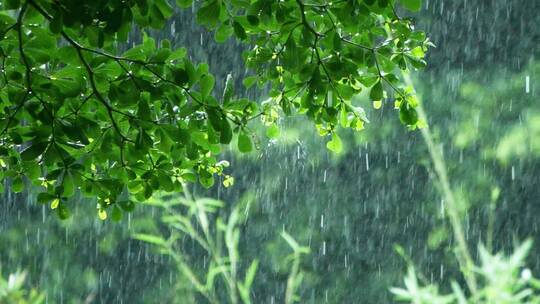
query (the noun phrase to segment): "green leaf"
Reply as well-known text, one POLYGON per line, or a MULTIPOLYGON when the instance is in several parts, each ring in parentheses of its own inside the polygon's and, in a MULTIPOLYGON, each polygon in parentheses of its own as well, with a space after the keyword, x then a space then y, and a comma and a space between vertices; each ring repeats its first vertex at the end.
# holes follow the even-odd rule
POLYGON ((407 102, 402 102, 400 106, 400 110, 399 115, 400 119, 404 124, 409 125, 415 125, 418 121, 418 114, 414 108, 409 106, 407 102))
POLYGON ((50 202, 51 201, 57 197, 53 195, 45 192, 41 192, 43 193, 39 193, 37 197, 37 202, 41 204, 46 204, 50 202))
POLYGON ((21 154, 21 159, 25 161, 34 160, 40 156, 45 151, 49 144, 48 142, 36 142, 38 143, 33 143, 30 147, 26 148, 21 154))
POLYGON ((419 69, 424 68, 427 64, 425 60, 412 56, 407 55, 406 57, 409 63, 415 68, 419 69))
POLYGON ((266 136, 271 139, 275 139, 279 137, 280 135, 280 131, 279 127, 275 124, 273 124, 267 128, 266 131, 266 136))
POLYGON ((187 54, 187 49, 182 47, 177 49, 171 53, 169 55, 166 60, 167 61, 174 61, 185 58, 187 54))
POLYGON ((217 42, 222 43, 226 41, 234 32, 234 31, 233 27, 230 26, 225 24, 221 24, 223 25, 220 25, 216 31, 215 30, 214 38, 217 42))
POLYGON ((102 208, 98 209, 98 215, 99 219, 103 221, 107 219, 107 213, 105 209, 100 209, 102 208))
POLYGON ((187 71, 185 69, 181 68, 177 68, 172 70, 174 81, 177 85, 184 86, 188 84, 189 82, 189 75, 187 71))
POLYGON ((114 206, 113 209, 111 217, 113 221, 117 222, 121 221, 122 217, 122 212, 119 207, 114 206))
POLYGON ((203 98, 204 99, 210 95, 213 89, 215 82, 214 78, 211 74, 207 74, 203 76, 200 81, 201 90, 201 94, 203 98))
POLYGON ((378 0, 378 6, 382 8, 387 7, 389 2, 389 0, 378 0))
POLYGON ((422 6, 422 0, 400 0, 402 5, 407 9, 415 12, 420 10, 422 6))
POLYGON ((300 246, 292 236, 285 231, 282 231, 280 235, 288 244, 294 252, 298 252, 300 248, 300 246))
POLYGON ((259 18, 255 15, 247 15, 246 17, 247 19, 250 24, 250 25, 254 26, 258 26, 259 22, 259 18))
POLYGON ((154 0, 154 3, 157 8, 158 6, 158 8, 163 16, 163 17, 167 19, 171 17, 173 13, 173 11, 172 7, 168 4, 166 0, 154 0))
POLYGON ((51 58, 52 53, 50 51, 51 49, 55 49, 57 45, 55 36, 52 35, 49 31, 42 28, 32 28, 32 36, 25 46, 26 54, 37 62, 40 63, 47 63, 51 58))
POLYGON ((208 119, 214 130, 219 131, 221 131, 222 127, 222 117, 220 112, 217 111, 219 110, 212 108, 208 108, 207 111, 208 119))
POLYGON ((74 67, 68 67, 60 70, 52 75, 51 76, 51 81, 54 86, 58 88, 58 89, 64 96, 69 97, 74 97, 79 96, 82 90, 86 85, 83 77, 82 70, 74 67))
POLYGON ((8 74, 8 79, 11 80, 18 81, 23 79, 22 73, 21 73, 17 71, 10 71, 8 74))
POLYGON ((425 54, 425 53, 422 47, 418 46, 411 50, 411 53, 414 57, 419 58, 424 58, 425 54))
POLYGON ((61 220, 65 220, 69 218, 71 214, 70 213, 68 208, 63 204, 59 204, 58 208, 56 209, 57 213, 57 215, 61 220))
POLYGON ((53 209, 57 209, 60 204, 60 199, 58 198, 56 198, 52 200, 50 208, 53 209))
POLYGON ((12 190, 13 192, 18 193, 22 192, 24 189, 24 182, 22 178, 23 177, 19 175, 13 179, 12 190))
POLYGON ((223 184, 225 188, 231 187, 234 183, 234 177, 233 177, 229 175, 225 175, 223 180, 223 184))
POLYGON ((247 39, 247 35, 245 31, 245 30, 241 24, 235 21, 234 23, 233 21, 233 27, 235 35, 241 40, 243 40, 247 39))
POLYGON ((134 202, 132 201, 120 201, 116 203, 120 206, 120 208, 126 212, 130 212, 134 210, 135 206, 134 202))
POLYGON ((370 95, 370 99, 374 101, 378 101, 383 99, 384 96, 382 83, 380 80, 371 88, 370 95))
POLYGON ((239 151, 243 153, 248 153, 252 151, 253 149, 253 147, 252 142, 250 137, 245 131, 241 131, 238 136, 238 143, 237 141, 239 151))
POLYGON ((245 280, 244 281, 244 286, 248 289, 250 288, 253 282, 257 271, 258 265, 258 261, 256 260, 254 261, 253 261, 246 272, 245 280))
POLYGON ((62 30, 63 25, 62 16, 61 14, 57 14, 49 23, 49 28, 51 31, 52 32, 56 34, 60 33, 62 30))
POLYGON ((68 197, 72 196, 74 194, 75 188, 74 180, 72 174, 69 172, 65 172, 63 178, 62 183, 64 187, 63 196, 68 197))
POLYGON ((134 234, 133 237, 135 239, 152 244, 161 246, 165 246, 166 244, 166 240, 159 236, 149 234, 145 234, 139 233, 138 234, 134 234))
POLYGON ((252 86, 257 82, 258 78, 257 76, 250 76, 243 79, 243 85, 248 89, 252 86))
POLYGON ((202 186, 206 188, 207 189, 211 188, 214 184, 214 175, 206 171, 203 171, 199 173, 199 180, 202 186))
POLYGON ((223 118, 222 121, 222 126, 220 136, 220 143, 223 144, 228 144, 231 142, 233 135, 231 127, 229 121, 225 118, 223 118))
POLYGON ((332 133, 332 140, 327 143, 327 148, 333 152, 338 154, 342 152, 343 148, 342 142, 340 138, 336 132, 332 133))
POLYGON ((191 7, 193 3, 192 4, 193 0, 176 0, 176 4, 181 8, 186 8, 191 7))
POLYGON ((197 20, 200 24, 205 25, 212 27, 216 25, 219 19, 220 12, 221 8, 220 1, 214 0, 216 1, 211 1, 206 4, 205 6, 201 7, 197 13, 197 20))
POLYGON ((527 239, 526 241, 521 244, 518 248, 514 249, 514 251, 510 257, 509 260, 509 264, 515 267, 520 267, 523 263, 527 256, 533 244, 533 243, 532 239, 527 239))
POLYGON ((141 128, 136 138, 135 145, 136 148, 140 150, 146 151, 147 150, 153 146, 153 142, 152 137, 149 136, 147 132, 146 132, 141 128))
POLYGON ((20 6, 20 0, 6 0, 5 5, 5 9, 11 10, 12 9, 18 9, 20 6))

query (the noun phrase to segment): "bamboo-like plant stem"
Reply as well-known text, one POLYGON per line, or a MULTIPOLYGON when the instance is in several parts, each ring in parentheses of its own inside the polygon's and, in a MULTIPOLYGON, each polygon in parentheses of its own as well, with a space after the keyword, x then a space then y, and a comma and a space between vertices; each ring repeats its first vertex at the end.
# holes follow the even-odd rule
POLYGON ((300 265, 300 256, 299 254, 295 252, 294 255, 293 263, 287 281, 285 296, 285 304, 290 304, 294 303, 294 298, 296 287, 296 282, 299 269, 300 265))
MULTIPOLYGON (((476 277, 473 271, 474 263, 467 244, 460 216, 458 204, 453 193, 449 179, 444 156, 435 143, 427 120, 427 116, 423 107, 421 97, 418 95, 418 105, 416 109, 420 120, 425 122, 426 126, 420 129, 423 139, 428 149, 431 160, 432 161, 437 180, 440 184, 441 194, 445 201, 445 208, 453 230, 454 238, 456 239, 458 252, 457 258, 460 266, 463 270, 464 277, 471 293, 474 295, 477 290, 477 286, 476 277)), ((403 71, 403 79, 408 86, 414 88, 414 84, 409 74, 403 71)))

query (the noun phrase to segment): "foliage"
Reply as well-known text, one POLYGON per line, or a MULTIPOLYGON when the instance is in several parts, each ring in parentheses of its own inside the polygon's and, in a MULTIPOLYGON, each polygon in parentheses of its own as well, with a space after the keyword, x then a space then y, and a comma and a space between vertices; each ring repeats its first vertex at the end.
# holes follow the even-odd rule
MULTIPOLYGON (((397 16, 394 0, 317 2, 285 1, 228 1, 206 0, 200 6, 188 1, 176 1, 180 7, 197 6, 197 21, 215 32, 216 40, 223 41, 233 35, 252 46, 244 55, 246 64, 256 74, 243 80, 246 85, 270 85, 271 102, 262 105, 234 95, 232 85, 226 85, 222 94, 213 91, 216 80, 206 64, 193 65, 184 48, 173 48, 168 40, 157 41, 144 35, 142 43, 121 52, 134 23, 142 29, 161 28, 173 13, 173 8, 166 0, 138 1, 78 1, 16 0, 3 2, 0 13, 0 56, 2 68, 0 98, 2 105, 0 127, 2 179, 11 178, 13 191, 18 192, 24 190, 24 177, 45 190, 37 200, 56 209, 61 219, 69 216, 67 201, 79 188, 84 193, 98 198, 98 216, 104 220, 110 207, 115 214, 133 209, 127 193, 139 200, 147 199, 157 190, 172 191, 181 189, 181 184, 198 180, 205 188, 214 185, 214 174, 223 175, 225 164, 216 160, 223 144, 229 144, 237 133, 237 147, 242 153, 253 150, 253 136, 246 123, 260 117, 267 126, 275 123, 277 113, 305 113, 316 125, 321 135, 332 134, 331 150, 340 151, 339 137, 335 131, 338 126, 361 129, 368 120, 363 109, 351 103, 351 96, 369 88, 371 99, 376 102, 393 97, 404 124, 414 127, 418 121, 411 89, 405 89, 396 75, 396 70, 422 67, 425 52, 431 44, 423 33, 414 30, 411 19, 397 16)), ((418 10, 420 1, 400 1, 407 8, 418 10)))
MULTIPOLYGON (((184 198, 153 200, 146 203, 166 210, 161 220, 167 225, 170 234, 167 238, 159 234, 137 233, 132 237, 157 247, 159 253, 171 256, 175 263, 180 278, 177 282, 176 290, 187 289, 188 295, 182 293, 181 302, 199 303, 196 295, 188 293, 193 290, 199 296, 203 297, 210 303, 252 303, 252 294, 251 287, 256 277, 259 260, 252 260, 242 276, 240 268, 248 262, 241 258, 238 247, 241 236, 239 226, 240 222, 247 220, 236 206, 228 216, 217 216, 224 203, 220 201, 207 198, 197 199, 192 199, 188 196, 184 198), (199 253, 205 256, 205 265, 197 265, 197 261, 182 249, 189 242, 195 242, 203 252, 199 253)), ((302 281, 303 277, 300 267, 301 256, 309 253, 309 248, 301 246, 286 232, 282 232, 282 237, 289 245, 293 251, 286 259, 286 263, 291 265, 291 270, 288 276, 284 303, 288 304, 301 300, 296 293, 302 281)))
POLYGON ((392 288, 391 290, 396 296, 398 300, 416 304, 428 303, 439 304, 447 304, 454 303, 458 304, 475 303, 491 303, 495 304, 514 303, 540 303, 540 280, 533 278, 529 268, 523 268, 525 258, 532 245, 532 241, 528 240, 519 246, 510 257, 506 257, 500 253, 492 255, 481 245, 479 249, 481 264, 476 268, 475 272, 482 280, 483 284, 479 290, 467 297, 465 293, 456 281, 452 281, 451 285, 453 293, 447 295, 441 294, 438 289, 437 284, 430 284, 422 287, 418 281, 417 274, 412 266, 409 267, 408 273, 405 279, 405 288, 392 288))
POLYGON ((7 281, 0 275, 0 303, 5 304, 37 304, 44 303, 45 296, 33 289, 28 292, 24 287, 24 285, 27 273, 25 272, 17 272, 9 275, 7 281))

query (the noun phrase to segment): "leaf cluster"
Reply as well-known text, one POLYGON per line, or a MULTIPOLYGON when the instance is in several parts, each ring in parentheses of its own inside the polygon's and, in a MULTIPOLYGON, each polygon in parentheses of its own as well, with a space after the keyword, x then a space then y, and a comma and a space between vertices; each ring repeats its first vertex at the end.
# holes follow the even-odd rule
MULTIPOLYGON (((0 177, 12 179, 14 192, 23 191, 26 179, 43 189, 37 201, 50 205, 62 219, 68 217, 67 199, 79 189, 86 195, 98 198, 98 216, 104 220, 110 207, 115 219, 133 208, 135 200, 146 200, 156 191, 180 191, 183 183, 197 181, 206 187, 214 186, 215 175, 223 175, 227 186, 232 184, 232 178, 223 173, 227 163, 217 160, 223 145, 229 144, 236 135, 239 152, 251 152, 255 147, 248 123, 259 117, 269 128, 268 133, 271 138, 280 135, 275 123, 281 114, 301 113, 313 120, 321 135, 333 135, 327 147, 339 153, 342 145, 336 131, 339 126, 360 130, 368 120, 362 108, 352 103, 351 97, 366 90, 373 101, 394 100, 402 122, 414 128, 418 122, 412 90, 402 87, 398 71, 425 66, 424 55, 430 43, 423 32, 415 31, 411 19, 398 17, 394 0, 325 1, 207 0, 200 5, 184 0, 175 1, 180 8, 197 7, 197 22, 215 32, 216 41, 223 41, 232 35, 252 46, 244 55, 246 64, 255 74, 243 80, 247 87, 256 84, 271 87, 269 102, 261 104, 235 95, 230 84, 221 94, 214 90, 216 80, 205 63, 195 64, 189 58, 185 48, 173 48, 168 40, 157 42, 145 34, 140 44, 121 51, 134 24, 143 29, 163 27, 175 10, 166 0, 90 1, 9 0, 0 5, 0 177)), ((402 1, 402 6, 418 10, 417 1, 402 1)))

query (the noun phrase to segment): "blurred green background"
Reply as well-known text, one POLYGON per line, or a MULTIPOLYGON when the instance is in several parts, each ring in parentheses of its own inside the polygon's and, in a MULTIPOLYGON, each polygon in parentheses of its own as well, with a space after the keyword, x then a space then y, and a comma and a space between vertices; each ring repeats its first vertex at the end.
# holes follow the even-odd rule
MULTIPOLYGON (((301 265, 305 277, 300 293, 303 303, 392 303, 388 287, 400 285, 407 265, 394 250, 395 243, 401 245, 420 271, 430 280, 444 284, 452 277, 460 278, 454 255, 451 229, 444 217, 444 202, 438 193, 426 147, 418 131, 409 132, 400 124, 392 104, 384 104, 381 110, 374 110, 365 96, 357 96, 357 102, 365 107, 371 122, 361 133, 341 132, 346 151, 339 155, 331 154, 325 147, 327 141, 299 116, 281 119, 281 137, 273 142, 266 139, 261 128, 257 151, 247 156, 229 150, 222 157, 232 162, 228 172, 235 177, 235 186, 227 188, 217 185, 209 190, 190 188, 194 196, 217 198, 226 202, 225 213, 238 203, 249 217, 241 226, 240 250, 243 260, 259 259, 261 263, 251 292, 255 303, 282 303, 288 270, 283 259, 289 250, 279 235, 284 229, 300 243, 312 249, 301 265)), ((496 251, 509 252, 518 241, 530 236, 536 242, 527 263, 534 275, 540 273, 538 218, 540 211, 540 111, 539 95, 540 73, 540 2, 536 0, 426 0, 420 14, 412 16, 438 46, 429 53, 428 68, 415 74, 415 84, 424 101, 430 124, 445 156, 453 188, 460 199, 467 240, 474 249, 479 242, 489 243, 496 251)), ((159 222, 160 210, 143 205, 117 223, 97 220, 95 202, 87 198, 73 199, 73 217, 62 222, 45 206, 37 204, 31 193, 18 194, 4 193, 0 201, 0 264, 2 275, 20 270, 28 270, 27 284, 45 292, 47 303, 182 303, 184 289, 179 288, 178 275, 170 258, 158 254, 153 247, 131 238, 132 233, 143 232, 168 234, 167 229, 159 222)), ((163 31, 152 33, 157 38, 171 38, 177 46, 187 46, 194 61, 207 61, 222 84, 229 72, 236 78, 237 93, 264 97, 264 89, 241 90, 241 78, 248 74, 242 66, 242 46, 232 41, 216 45, 212 34, 195 25, 191 11, 181 11, 163 31)), ((203 257, 188 239, 182 248, 194 264, 204 266, 203 257)))

